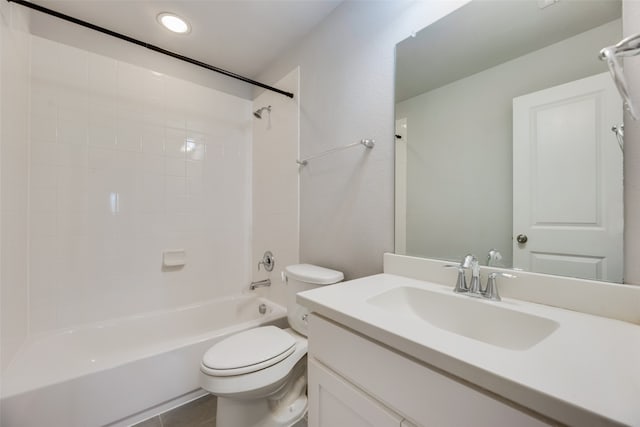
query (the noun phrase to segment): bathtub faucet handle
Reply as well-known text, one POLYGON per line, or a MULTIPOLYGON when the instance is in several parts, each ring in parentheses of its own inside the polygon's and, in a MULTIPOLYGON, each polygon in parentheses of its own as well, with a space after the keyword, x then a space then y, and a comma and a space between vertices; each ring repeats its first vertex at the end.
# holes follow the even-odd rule
POLYGON ((262 260, 258 262, 258 270, 260 270, 260 266, 263 265, 266 271, 271 272, 273 269, 275 265, 275 258, 272 253, 271 251, 266 251, 263 255, 262 260))

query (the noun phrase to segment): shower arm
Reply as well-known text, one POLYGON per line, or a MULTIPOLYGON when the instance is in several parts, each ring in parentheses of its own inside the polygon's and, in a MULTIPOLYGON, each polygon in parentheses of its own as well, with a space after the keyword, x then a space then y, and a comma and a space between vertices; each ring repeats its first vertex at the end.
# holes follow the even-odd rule
POLYGON ((358 142, 328 150, 301 160, 296 160, 296 163, 301 166, 306 166, 310 160, 325 156, 332 153, 361 145, 371 150, 375 145, 375 140, 371 139, 363 139, 358 142))

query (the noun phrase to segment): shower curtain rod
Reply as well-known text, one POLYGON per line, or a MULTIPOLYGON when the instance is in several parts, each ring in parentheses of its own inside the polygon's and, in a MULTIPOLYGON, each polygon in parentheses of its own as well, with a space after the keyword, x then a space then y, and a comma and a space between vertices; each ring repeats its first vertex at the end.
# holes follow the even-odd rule
POLYGON ((24 0, 6 0, 58 18, 96 31, 128 42, 171 57, 227 76, 280 94, 294 99, 294 94, 265 84, 229 71, 208 64, 139 40, 125 35, 56 11, 24 0))

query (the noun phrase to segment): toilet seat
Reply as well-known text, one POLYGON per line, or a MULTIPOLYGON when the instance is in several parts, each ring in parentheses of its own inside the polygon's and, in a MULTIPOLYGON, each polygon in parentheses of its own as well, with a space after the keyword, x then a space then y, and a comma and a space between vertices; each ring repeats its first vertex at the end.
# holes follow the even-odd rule
MULTIPOLYGON (((288 328, 280 331, 290 336, 294 340, 293 351, 279 361, 275 361, 270 366, 242 374, 234 375, 219 375, 220 370, 208 368, 203 362, 200 367, 200 384, 202 388, 218 396, 225 397, 232 397, 240 399, 247 399, 265 397, 274 393, 283 387, 290 375, 292 375, 294 366, 302 361, 306 355, 308 346, 306 337, 299 335, 292 330, 288 328)), ((219 343, 209 350, 212 351, 219 343)))
POLYGON ((202 361, 203 372, 215 376, 231 376, 245 374, 267 368, 287 358, 294 352, 296 341, 292 335, 274 326, 266 326, 252 329, 235 334, 221 341, 210 348, 205 354, 202 361))

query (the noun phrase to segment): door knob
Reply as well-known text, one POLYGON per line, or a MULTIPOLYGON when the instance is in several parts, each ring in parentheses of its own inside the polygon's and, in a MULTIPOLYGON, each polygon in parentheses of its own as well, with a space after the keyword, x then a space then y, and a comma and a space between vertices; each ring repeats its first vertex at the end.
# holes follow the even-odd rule
POLYGON ((518 234, 520 235, 517 235, 516 239, 519 244, 523 244, 527 242, 528 240, 528 239, 527 235, 523 234, 518 234))

